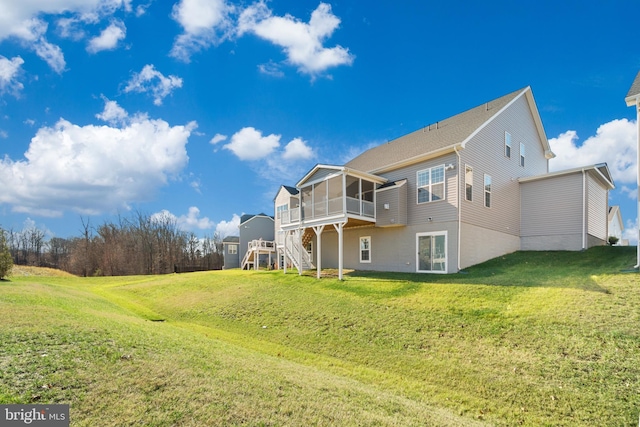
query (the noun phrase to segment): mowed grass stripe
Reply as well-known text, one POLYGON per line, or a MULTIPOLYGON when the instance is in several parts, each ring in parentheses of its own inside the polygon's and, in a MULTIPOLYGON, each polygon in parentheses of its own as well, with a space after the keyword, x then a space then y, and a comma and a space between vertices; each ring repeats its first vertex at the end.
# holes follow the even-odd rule
MULTIPOLYGON (((150 322, 132 314, 129 308, 120 309, 98 295, 67 286, 35 283, 3 283, 0 292, 2 299, 1 324, 10 326, 0 331, 0 400, 4 403, 71 403, 72 426, 171 425, 199 426, 256 425, 461 425, 467 421, 444 409, 434 408, 389 392, 382 391, 352 379, 238 346, 223 339, 212 339, 192 325, 188 327, 166 323, 150 322)), ((84 288, 85 280, 75 279, 84 288)))

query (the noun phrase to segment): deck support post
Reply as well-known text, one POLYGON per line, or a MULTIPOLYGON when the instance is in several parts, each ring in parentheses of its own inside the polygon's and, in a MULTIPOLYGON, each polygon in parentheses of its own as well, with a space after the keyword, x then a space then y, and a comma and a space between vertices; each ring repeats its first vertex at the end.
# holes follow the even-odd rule
POLYGON ((324 229, 325 225, 320 225, 322 226, 317 226, 313 227, 313 229, 316 235, 317 239, 317 255, 316 253, 317 261, 317 278, 319 279, 321 276, 321 255, 322 251, 321 246, 321 236, 322 232, 324 229))
POLYGON ((304 228, 299 228, 298 231, 298 269, 299 275, 302 275, 302 270, 303 272, 302 265, 303 259, 302 252, 304 249, 303 242, 304 228))
POLYGON ((338 234, 338 276, 339 280, 343 280, 343 228, 345 223, 341 222, 333 225, 336 230, 338 234))
POLYGON ((283 261, 283 271, 285 275, 287 272, 287 242, 289 235, 289 231, 285 231, 284 238, 284 256, 282 257, 283 261))

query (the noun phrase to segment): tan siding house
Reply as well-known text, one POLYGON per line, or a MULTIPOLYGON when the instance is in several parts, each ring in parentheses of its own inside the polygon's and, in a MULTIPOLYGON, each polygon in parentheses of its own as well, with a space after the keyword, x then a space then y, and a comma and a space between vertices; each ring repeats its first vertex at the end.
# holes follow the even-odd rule
POLYGON ((608 191, 614 187, 606 163, 559 173, 549 173, 548 160, 553 158, 531 89, 526 87, 366 151, 342 166, 318 164, 293 187, 282 187, 275 200, 277 234, 279 238, 279 259, 283 268, 317 268, 319 278, 321 268, 338 268, 341 278, 343 268, 363 270, 439 273, 451 273, 500 255, 522 249, 541 250, 559 249, 578 250, 606 242, 607 235, 608 191), (286 202, 288 214, 282 213, 286 202))
POLYGON ((608 233, 608 192, 612 185, 606 163, 589 167, 575 169, 549 174, 521 179, 522 196, 521 200, 523 229, 521 235, 521 249, 526 250, 582 250, 593 246, 606 244, 608 233))

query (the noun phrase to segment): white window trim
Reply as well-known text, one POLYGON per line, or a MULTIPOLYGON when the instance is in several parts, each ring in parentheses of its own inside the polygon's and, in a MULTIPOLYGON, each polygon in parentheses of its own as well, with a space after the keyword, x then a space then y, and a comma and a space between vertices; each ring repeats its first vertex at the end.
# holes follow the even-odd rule
POLYGON ((472 202, 473 200, 473 167, 465 163, 464 187, 464 197, 466 201, 472 202), (467 198, 467 184, 471 185, 471 198, 467 198), (467 181, 467 170, 470 170, 471 174, 471 182, 469 183, 467 181))
POLYGON ((448 231, 444 230, 445 231, 431 232, 426 232, 416 233, 416 273, 442 274, 447 274, 448 270, 448 231), (426 236, 440 236, 444 234, 445 242, 445 250, 444 269, 443 271, 429 270, 419 270, 420 261, 418 249, 419 247, 419 238, 426 236))
MULTIPOLYGON (((446 169, 444 164, 440 165, 434 166, 433 167, 420 170, 416 172, 416 204, 423 204, 441 201, 445 201, 447 192, 446 185, 446 169), (431 189, 434 184, 431 177, 433 169, 442 168, 443 172, 443 179, 442 183, 443 187, 443 197, 438 200, 430 200, 422 202, 419 201, 419 190, 422 188, 429 188, 430 199, 433 194, 431 189), (419 174, 428 171, 429 175, 429 182, 428 186, 419 186, 419 174)), ((438 185, 442 184, 439 181, 438 185)))
POLYGON ((521 142, 520 145, 520 165, 521 167, 525 167, 526 161, 526 151, 524 143, 521 142))
POLYGON ((276 219, 281 219, 282 212, 288 211, 288 204, 284 203, 286 204, 278 205, 276 208, 276 219))
POLYGON ((232 255, 236 255, 238 252, 238 245, 236 244, 229 244, 228 247, 228 254, 232 255))
POLYGON ((371 236, 363 236, 359 238, 359 247, 358 245, 359 257, 360 263, 371 263, 372 255, 372 253, 371 236), (362 245, 362 241, 366 239, 367 240, 368 240, 369 245, 368 249, 369 255, 369 259, 367 260, 363 260, 362 257, 362 250, 363 252, 362 245))
POLYGON ((504 140, 504 156, 507 158, 511 158, 512 144, 512 140, 511 135, 509 132, 505 131, 504 140))
POLYGON ((483 196, 484 194, 483 201, 484 207, 489 208, 491 208, 492 202, 492 180, 491 175, 485 174, 484 173, 483 186, 483 196), (487 176, 489 179, 489 184, 490 188, 487 192, 486 183, 487 176), (486 196, 488 192, 489 196, 489 204, 487 207, 487 201, 486 196))

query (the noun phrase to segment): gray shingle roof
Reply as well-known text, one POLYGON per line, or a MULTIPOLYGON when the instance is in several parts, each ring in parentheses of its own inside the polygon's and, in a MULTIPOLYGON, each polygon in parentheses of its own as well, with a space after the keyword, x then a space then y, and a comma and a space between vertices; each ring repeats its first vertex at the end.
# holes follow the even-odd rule
MULTIPOLYGON (((634 98, 639 95, 640 95, 640 71, 636 76, 632 85, 627 94, 626 99, 629 106, 629 104, 630 98, 634 98)), ((635 104, 635 99, 633 101, 635 104)))
POLYGON ((242 224, 254 218, 259 216, 274 219, 274 217, 270 215, 268 215, 264 213, 260 213, 258 214, 246 214, 242 215, 240 220, 240 224, 242 224))
POLYGON ((463 142, 481 126, 519 95, 529 89, 528 87, 511 93, 431 125, 415 131, 406 135, 366 151, 349 162, 344 166, 368 172, 372 172, 398 164, 412 158, 447 149, 463 142))

